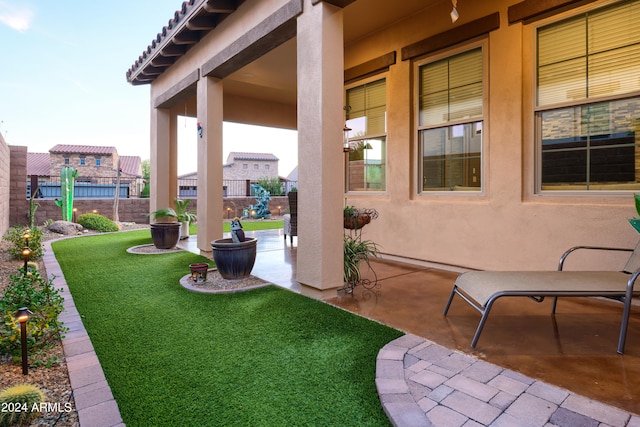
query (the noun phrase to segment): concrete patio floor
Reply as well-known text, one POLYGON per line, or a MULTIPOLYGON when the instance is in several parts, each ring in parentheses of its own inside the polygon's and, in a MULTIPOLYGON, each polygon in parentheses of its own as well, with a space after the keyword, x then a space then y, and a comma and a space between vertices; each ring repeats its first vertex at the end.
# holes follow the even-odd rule
MULTIPOLYGON (((449 349, 456 350, 507 369, 635 414, 640 414, 640 316, 632 310, 625 355, 616 354, 616 347, 620 324, 622 305, 613 301, 589 298, 560 298, 555 318, 550 315, 550 299, 539 304, 527 298, 505 298, 496 303, 475 351, 469 346, 481 315, 459 298, 454 299, 447 318, 442 314, 454 281, 459 273, 428 267, 386 260, 375 260, 372 264, 379 286, 371 290, 357 287, 353 294, 339 295, 326 301, 339 307, 431 341, 449 349)), ((301 286, 295 281, 296 237, 293 246, 284 237, 281 229, 246 233, 259 239, 258 254, 253 275, 296 292, 301 292, 301 286)), ((195 238, 191 237, 179 245, 197 253, 195 238)), ((369 271, 367 277, 374 278, 369 271)))

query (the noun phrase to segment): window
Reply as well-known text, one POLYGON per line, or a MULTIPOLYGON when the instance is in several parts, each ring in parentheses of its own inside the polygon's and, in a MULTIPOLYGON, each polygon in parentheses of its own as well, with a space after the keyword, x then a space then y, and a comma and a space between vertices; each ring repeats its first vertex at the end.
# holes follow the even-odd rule
POLYGON ((96 157, 95 160, 95 164, 96 166, 100 166, 101 164, 101 159, 100 157, 96 157))
POLYGON ((246 163, 242 165, 243 170, 248 170, 248 163, 247 165, 246 163))
POLYGON ((350 148, 348 155, 347 191, 384 191, 386 187, 386 80, 382 79, 348 89, 346 93, 346 125, 349 130, 346 135, 350 148))
POLYGON ((265 164, 264 167, 264 168, 266 171, 270 170, 270 166, 269 164, 265 164))
POLYGON ((640 19, 640 0, 623 2, 539 28, 537 32, 537 81, 536 136, 538 151, 538 190, 566 190, 592 191, 597 190, 640 190, 640 169, 636 170, 636 165, 640 163, 640 138, 637 119, 640 115, 640 28, 637 24, 640 19))
POLYGON ((254 164, 253 167, 254 170, 259 170, 259 164, 254 164))
POLYGON ((84 157, 80 157, 80 165, 85 165, 86 163, 86 158, 84 157))
POLYGON ((482 187, 482 172, 484 92, 484 62, 482 46, 456 55, 419 65, 418 72, 418 110, 419 154, 421 159, 419 188, 424 192, 439 191, 480 191, 482 187))
POLYGON ((70 164, 70 160, 69 157, 64 157, 64 163, 65 165, 69 165, 70 164))

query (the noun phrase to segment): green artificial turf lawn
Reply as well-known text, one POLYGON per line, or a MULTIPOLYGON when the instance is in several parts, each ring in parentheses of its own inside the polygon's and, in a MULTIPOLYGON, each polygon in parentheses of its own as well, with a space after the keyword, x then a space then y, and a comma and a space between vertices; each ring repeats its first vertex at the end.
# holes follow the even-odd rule
POLYGON ((198 426, 221 425, 274 426, 306 425, 343 426, 390 425, 379 402, 375 386, 375 359, 380 348, 403 333, 298 294, 273 286, 243 293, 211 295, 189 292, 180 286, 179 279, 188 272, 188 264, 203 261, 202 257, 186 252, 157 255, 126 254, 126 248, 151 242, 146 230, 63 240, 54 243, 53 248, 127 426, 198 426))
MULTIPOLYGON (((275 229, 280 229, 284 227, 284 220, 279 220, 277 221, 241 221, 242 226, 244 231, 262 230, 275 229)), ((223 221, 223 232, 230 232, 230 221, 223 221)))

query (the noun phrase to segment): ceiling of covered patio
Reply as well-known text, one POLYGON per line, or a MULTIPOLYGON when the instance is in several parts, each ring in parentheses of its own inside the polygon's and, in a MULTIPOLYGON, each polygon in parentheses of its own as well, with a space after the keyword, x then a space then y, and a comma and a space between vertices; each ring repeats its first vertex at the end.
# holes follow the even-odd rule
MULTIPOLYGON (((267 51, 261 56, 231 73, 224 78, 225 103, 227 98, 253 99, 282 105, 295 106, 297 102, 297 70, 296 57, 297 43, 294 37, 267 51)), ((398 22, 424 9, 433 7, 442 3, 449 3, 449 0, 404 0, 400 2, 391 2, 387 0, 356 0, 344 7, 344 31, 345 47, 384 27, 398 22)), ((206 30, 200 15, 195 24, 183 21, 184 30, 162 31, 147 50, 127 73, 127 78, 133 84, 148 84, 165 70, 170 69, 170 64, 160 67, 156 65, 178 60, 179 56, 174 53, 173 60, 162 56, 168 50, 166 43, 172 40, 161 40, 164 32, 167 38, 174 37, 181 44, 175 46, 184 46, 189 37, 188 31, 199 32, 199 37, 203 37, 203 31, 216 31, 214 26, 206 30)), ((181 111, 187 111, 186 115, 193 116, 195 112, 195 99, 186 100, 186 106, 176 106, 181 111)), ((211 20, 220 22, 233 11, 228 10, 222 14, 222 9, 218 8, 216 18, 211 15, 211 20)), ((251 1, 236 1, 237 8, 251 7, 251 1)), ((212 5, 220 5, 214 0, 209 0, 209 9, 214 10, 212 5)), ((188 46, 182 50, 186 53, 188 46)), ((442 19, 450 19, 447 15, 442 19)), ((180 11, 176 11, 177 18, 180 11)))

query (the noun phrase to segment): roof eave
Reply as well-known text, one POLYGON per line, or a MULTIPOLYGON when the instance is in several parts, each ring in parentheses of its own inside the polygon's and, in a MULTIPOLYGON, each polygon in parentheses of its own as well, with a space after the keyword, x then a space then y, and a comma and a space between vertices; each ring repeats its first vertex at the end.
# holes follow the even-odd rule
POLYGON ((190 0, 183 2, 181 9, 175 12, 174 16, 140 56, 126 73, 127 81, 133 85, 150 84, 167 69, 221 22, 232 13, 236 11, 239 6, 245 0, 190 0))

